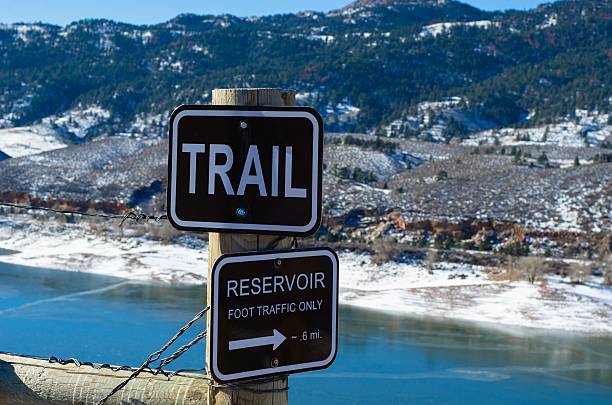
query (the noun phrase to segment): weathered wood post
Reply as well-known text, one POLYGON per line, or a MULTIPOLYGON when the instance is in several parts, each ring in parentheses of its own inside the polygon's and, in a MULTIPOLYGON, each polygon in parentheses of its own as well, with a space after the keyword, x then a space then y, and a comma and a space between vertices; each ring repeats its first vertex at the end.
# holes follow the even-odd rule
MULTIPOLYGON (((77 367, 73 364, 53 364, 43 360, 0 354, 0 405, 93 405, 108 394, 116 385, 123 381, 130 375, 132 371, 112 371, 108 369, 96 369, 86 366, 77 367)), ((175 376, 170 379, 161 374, 156 376, 150 373, 142 373, 127 386, 108 400, 107 405, 143 404, 154 405, 176 404, 181 405, 197 405, 206 404, 209 391, 209 381, 197 375, 185 376, 175 376)))
MULTIPOLYGON (((285 249, 290 247, 291 243, 290 239, 284 239, 277 243, 278 237, 273 235, 232 234, 224 233, 209 233, 209 257, 208 264, 209 276, 207 280, 211 280, 211 271, 215 260, 223 254, 258 250, 285 249)), ((259 89, 213 89, 212 100, 212 105, 257 106, 293 106, 295 102, 295 92, 287 90, 263 88, 259 89)), ((255 392, 238 388, 212 386, 208 403, 217 405, 236 404, 288 404, 288 391, 272 392, 255 392)), ((262 391, 273 389, 282 389, 287 387, 288 380, 287 377, 275 382, 248 386, 250 388, 262 391)), ((211 303, 211 284, 210 281, 207 285, 207 300, 211 303)), ((207 330, 210 330, 210 316, 207 317, 207 330)), ((207 360, 210 346, 207 336, 207 360)))

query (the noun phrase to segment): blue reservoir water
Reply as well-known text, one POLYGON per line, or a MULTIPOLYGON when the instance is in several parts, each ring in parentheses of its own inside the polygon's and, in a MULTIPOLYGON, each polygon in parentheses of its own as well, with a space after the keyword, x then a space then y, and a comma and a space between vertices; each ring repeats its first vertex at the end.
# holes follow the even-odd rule
MULTIPOLYGON (((411 318, 341 306, 339 352, 336 362, 327 370, 290 376, 290 403, 297 404, 587 404, 612 404, 612 339, 575 334, 483 327, 478 325, 411 318)), ((42 356, 73 357, 88 361, 137 366, 164 343, 205 304, 204 286, 176 286, 131 282, 117 278, 0 264, 0 351, 25 353, 42 356)), ((196 369, 204 366, 204 345, 199 345, 173 364, 175 369, 182 368, 196 369)), ((201 321, 182 343, 186 342, 205 327, 201 321)))

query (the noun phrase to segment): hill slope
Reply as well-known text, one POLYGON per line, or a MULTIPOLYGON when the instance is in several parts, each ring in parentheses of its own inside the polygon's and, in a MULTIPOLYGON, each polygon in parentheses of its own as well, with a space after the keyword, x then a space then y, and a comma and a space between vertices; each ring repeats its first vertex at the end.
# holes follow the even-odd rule
MULTIPOLYGON (((441 101, 453 96, 461 100, 456 107, 461 113, 448 116, 445 139, 499 126, 543 124, 579 109, 609 111, 612 82, 610 0, 565 0, 524 12, 491 13, 452 0, 360 0, 331 13, 303 13, 252 18, 224 16, 181 15, 163 24, 138 26, 103 20, 83 20, 64 27, 44 24, 0 25, 0 127, 23 126, 43 121, 65 140, 79 143, 98 136, 122 133, 164 137, 167 114, 180 103, 209 103, 211 88, 267 86, 297 88, 300 103, 313 105, 323 113, 329 130, 371 131, 412 115, 423 101, 441 101)), ((401 134, 409 136, 424 129, 407 127, 401 134)))

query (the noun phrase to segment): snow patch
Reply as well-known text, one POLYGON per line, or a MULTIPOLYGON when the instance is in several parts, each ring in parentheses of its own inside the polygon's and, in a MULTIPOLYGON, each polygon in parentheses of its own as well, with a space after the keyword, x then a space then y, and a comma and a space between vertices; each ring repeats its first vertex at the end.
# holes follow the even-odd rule
POLYGON ((48 117, 42 120, 43 123, 57 128, 63 132, 74 135, 80 138, 87 136, 90 130, 101 124, 109 119, 111 115, 109 111, 97 105, 92 105, 86 108, 80 107, 66 111, 59 115, 48 117))
POLYGON ((48 151, 62 148, 68 146, 61 139, 58 134, 47 126, 41 125, 0 129, 0 151, 12 157, 19 157, 26 156, 48 151))
POLYGON ((428 25, 423 27, 417 38, 425 38, 432 37, 434 38, 442 34, 450 32, 453 29, 457 27, 473 27, 481 29, 487 29, 493 25, 498 25, 489 20, 478 20, 480 21, 462 22, 447 22, 439 23, 428 25))
POLYGON ((555 12, 551 14, 546 16, 548 18, 543 23, 537 26, 538 29, 545 29, 547 28, 556 26, 558 23, 558 16, 555 12))
POLYGON ((313 41, 320 41, 326 44, 329 44, 334 42, 335 38, 333 35, 310 35, 306 37, 306 38, 313 41))
POLYGON ((610 114, 595 111, 589 112, 582 110, 577 110, 574 118, 567 117, 553 124, 531 128, 507 128, 483 131, 472 135, 462 142, 467 145, 493 144, 497 138, 500 145, 553 145, 571 147, 599 146, 606 141, 612 142, 612 125, 608 125, 610 114))

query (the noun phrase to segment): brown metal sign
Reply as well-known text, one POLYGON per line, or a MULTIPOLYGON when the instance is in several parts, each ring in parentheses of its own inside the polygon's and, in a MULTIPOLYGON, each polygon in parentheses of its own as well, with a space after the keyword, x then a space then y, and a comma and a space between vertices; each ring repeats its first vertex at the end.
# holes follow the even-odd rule
POLYGON ((325 368, 334 361, 337 349, 338 273, 338 258, 331 249, 317 248, 282 251, 240 253, 221 256, 215 263, 211 275, 212 290, 211 307, 212 315, 209 333, 210 354, 209 365, 216 380, 228 382, 276 374, 285 374, 325 368))
POLYGON ((186 105, 178 108, 172 114, 169 125, 169 171, 167 208, 170 221, 177 229, 188 230, 304 236, 312 235, 318 229, 321 218, 321 195, 323 124, 320 116, 314 109, 302 107, 251 107, 186 105))

